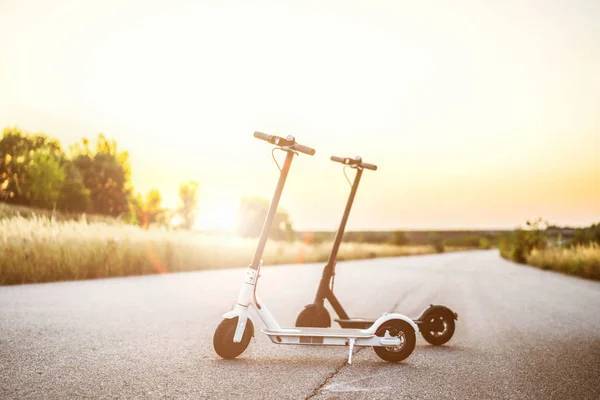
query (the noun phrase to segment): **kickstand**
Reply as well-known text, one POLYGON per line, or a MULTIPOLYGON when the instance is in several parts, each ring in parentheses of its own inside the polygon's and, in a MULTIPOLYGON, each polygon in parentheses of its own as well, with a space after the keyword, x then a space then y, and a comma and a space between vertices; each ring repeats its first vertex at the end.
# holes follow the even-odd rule
POLYGON ((349 338, 349 351, 348 360, 348 364, 352 364, 352 359, 353 351, 355 340, 355 338, 349 338))

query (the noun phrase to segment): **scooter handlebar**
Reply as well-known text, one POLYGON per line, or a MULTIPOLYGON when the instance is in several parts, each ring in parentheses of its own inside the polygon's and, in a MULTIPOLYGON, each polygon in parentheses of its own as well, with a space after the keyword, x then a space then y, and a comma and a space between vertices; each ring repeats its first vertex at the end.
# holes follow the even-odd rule
POLYGON ((305 154, 309 155, 311 156, 315 154, 315 149, 311 148, 310 147, 298 144, 296 144, 292 146, 293 149, 305 154))
POLYGON ((345 158, 333 156, 331 158, 332 161, 341 163, 348 166, 357 168, 358 167, 367 169, 372 170, 377 170, 377 165, 362 162, 362 160, 360 157, 354 158, 345 158))
POLYGON ((288 138, 283 138, 273 135, 268 135, 262 132, 254 131, 254 137, 268 142, 274 145, 281 147, 287 147, 291 149, 311 156, 315 154, 315 150, 307 146, 302 145, 295 142, 295 138, 292 136, 288 136, 288 138))
POLYGON ((364 168, 371 170, 376 171, 378 167, 376 165, 367 163, 361 163, 361 166, 364 168))
POLYGON ((254 133, 254 137, 264 141, 271 142, 271 140, 272 136, 261 132, 255 131, 254 133))

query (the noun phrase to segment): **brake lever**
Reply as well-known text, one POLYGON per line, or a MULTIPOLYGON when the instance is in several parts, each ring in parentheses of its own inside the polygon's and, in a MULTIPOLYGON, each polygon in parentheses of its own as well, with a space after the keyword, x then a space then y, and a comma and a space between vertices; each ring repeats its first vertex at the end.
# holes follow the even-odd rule
POLYGON ((290 152, 294 153, 295 155, 299 155, 299 152, 291 147, 294 145, 289 146, 283 146, 278 148, 283 151, 290 152))
POLYGON ((345 165, 343 170, 345 177, 347 181, 351 188, 353 184, 353 182, 351 182, 346 172, 346 168, 351 168, 355 169, 355 167, 353 166, 345 165))
POLYGON ((273 148, 272 153, 272 157, 276 165, 280 172, 282 171, 282 169, 276 159, 274 155, 274 153, 276 150, 280 150, 285 152, 289 152, 293 153, 297 156, 300 154, 295 150, 289 147, 290 146, 286 146, 284 147, 277 147, 273 148))

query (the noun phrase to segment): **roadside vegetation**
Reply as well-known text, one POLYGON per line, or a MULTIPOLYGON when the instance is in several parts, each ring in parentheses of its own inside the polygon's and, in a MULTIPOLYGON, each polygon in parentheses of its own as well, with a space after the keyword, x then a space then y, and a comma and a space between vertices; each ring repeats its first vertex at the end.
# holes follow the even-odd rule
MULTIPOLYGON (((44 216, 33 216, 28 219, 20 216, 0 219, 0 281, 1 285, 127 276, 247 266, 251 259, 257 242, 255 238, 244 238, 237 236, 217 236, 182 230, 173 232, 158 228, 146 230, 136 226, 115 223, 89 222, 83 217, 79 220, 61 221, 44 216)), ((265 265, 327 261, 332 242, 326 241, 315 243, 298 240, 292 241, 269 241, 263 258, 265 265)), ((338 260, 345 260, 435 253, 435 249, 430 245, 401 245, 344 242, 340 249, 338 260)), ((461 250, 465 248, 449 247, 448 251, 461 250)))
POLYGON ((524 229, 518 228, 513 233, 502 238, 499 245, 501 255, 508 259, 519 263, 532 265, 544 269, 574 275, 586 278, 600 280, 600 224, 595 224, 585 228, 562 228, 546 224, 540 219, 527 222, 524 229))
POLYGON ((587 245, 576 245, 569 247, 561 247, 542 249, 533 249, 527 260, 528 264, 544 269, 556 271, 588 278, 600 280, 600 246, 596 243, 592 243, 587 245))

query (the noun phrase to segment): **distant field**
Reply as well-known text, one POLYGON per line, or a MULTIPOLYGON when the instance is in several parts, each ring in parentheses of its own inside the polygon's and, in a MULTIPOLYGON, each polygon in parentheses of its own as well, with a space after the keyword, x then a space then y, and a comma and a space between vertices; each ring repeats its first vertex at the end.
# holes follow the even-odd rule
MULTIPOLYGON (((68 220, 58 221, 47 216, 38 216, 34 214, 26 217, 16 216, 0 218, 0 285, 13 284, 86 279, 234 267, 246 266, 251 260, 257 240, 232 237, 212 236, 182 231, 169 232, 165 230, 146 230, 125 224, 68 220)), ((298 241, 291 243, 269 241, 263 258, 266 265, 326 261, 331 247, 331 242, 309 244, 298 241)), ((400 256, 432 253, 436 250, 431 245, 417 245, 399 246, 387 244, 355 243, 343 243, 337 260, 400 256)), ((446 251, 466 249, 459 247, 446 247, 446 251)))
MULTIPOLYGON (((471 247, 480 247, 482 240, 488 241, 490 245, 495 245, 499 237, 503 235, 510 234, 511 230, 403 230, 399 231, 348 231, 344 236, 346 240, 353 242, 384 243, 388 243, 393 242, 398 239, 398 232, 408 244, 415 245, 419 245, 430 244, 432 235, 436 236, 445 243, 446 246, 471 247)), ((308 236, 312 237, 315 241, 332 241, 336 232, 320 232, 298 232, 297 235, 300 239, 308 236)))

